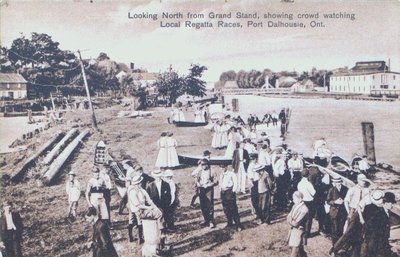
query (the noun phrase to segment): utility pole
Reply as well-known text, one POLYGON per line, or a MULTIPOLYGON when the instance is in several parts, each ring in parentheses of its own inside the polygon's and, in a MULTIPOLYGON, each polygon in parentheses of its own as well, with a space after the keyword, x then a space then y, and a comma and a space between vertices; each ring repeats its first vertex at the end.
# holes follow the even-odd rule
POLYGON ((87 82, 86 75, 84 68, 84 67, 80 51, 78 50, 79 57, 79 61, 81 68, 84 82, 87 95, 87 96, 89 103, 89 108, 91 109, 92 115, 92 126, 98 131, 97 124, 95 113, 92 104, 89 89, 87 82))

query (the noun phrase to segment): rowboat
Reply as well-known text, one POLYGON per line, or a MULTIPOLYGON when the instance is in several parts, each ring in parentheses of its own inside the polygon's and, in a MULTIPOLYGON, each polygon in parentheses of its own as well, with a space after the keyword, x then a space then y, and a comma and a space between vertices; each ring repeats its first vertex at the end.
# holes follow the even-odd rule
POLYGON ((202 126, 202 127, 207 125, 209 123, 207 122, 198 122, 182 121, 173 121, 173 125, 174 123, 176 127, 198 127, 202 126))
MULTIPOLYGON (((184 155, 180 154, 178 156, 180 164, 182 164, 194 166, 198 165, 199 161, 203 159, 204 158, 203 156, 189 155, 184 155)), ((225 164, 223 165, 228 165, 232 164, 232 158, 230 158, 223 156, 212 156, 210 159, 210 165, 220 165, 225 164)))

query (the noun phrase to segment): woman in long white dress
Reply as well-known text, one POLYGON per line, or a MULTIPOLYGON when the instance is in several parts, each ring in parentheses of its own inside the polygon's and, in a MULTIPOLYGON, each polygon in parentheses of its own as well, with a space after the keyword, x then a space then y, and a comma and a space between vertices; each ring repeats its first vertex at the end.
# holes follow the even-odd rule
POLYGON ((229 142, 228 137, 228 132, 230 128, 230 127, 224 120, 221 126, 221 137, 220 148, 228 147, 227 146, 229 142))
POLYGON ((159 168, 167 167, 168 163, 167 141, 167 134, 166 132, 162 132, 158 141, 157 140, 157 145, 159 149, 158 155, 157 157, 155 166, 159 168))
POLYGON ((176 139, 172 137, 173 135, 173 133, 169 132, 167 137, 166 138, 167 156, 167 167, 171 168, 176 167, 180 165, 178 155, 176 150, 177 144, 177 143, 176 139))
POLYGON ((197 109, 194 114, 195 116, 195 118, 194 122, 199 123, 205 122, 202 120, 204 120, 204 116, 203 116, 201 111, 198 109, 197 109))
POLYGON ((232 127, 229 132, 228 134, 228 138, 229 142, 227 148, 225 152, 225 157, 229 158, 233 158, 233 154, 235 149, 236 149, 236 143, 238 139, 237 129, 234 127, 232 127))
POLYGON ((182 109, 181 107, 178 111, 178 117, 179 121, 186 121, 183 110, 182 109))
POLYGON ((217 149, 221 147, 221 122, 219 121, 217 121, 213 128, 214 132, 212 140, 212 147, 217 149))

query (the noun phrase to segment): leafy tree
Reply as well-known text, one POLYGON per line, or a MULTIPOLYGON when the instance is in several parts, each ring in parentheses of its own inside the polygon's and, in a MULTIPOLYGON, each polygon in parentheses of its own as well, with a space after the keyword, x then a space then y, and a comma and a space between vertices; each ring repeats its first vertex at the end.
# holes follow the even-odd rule
POLYGON ((171 71, 169 72, 165 72, 161 74, 160 75, 155 83, 156 88, 157 87, 159 95, 164 97, 168 99, 170 105, 176 103, 176 99, 181 95, 183 94, 182 91, 183 86, 184 88, 185 79, 176 72, 175 71, 171 71))
POLYGON ((186 76, 183 84, 182 93, 185 93, 189 95, 202 97, 206 95, 206 82, 202 80, 201 79, 203 72, 207 70, 207 67, 196 64, 191 66, 190 70, 189 68, 190 74, 186 76))
POLYGON ((189 70, 190 71, 189 75, 185 76, 180 76, 176 71, 165 72, 159 76, 155 84, 158 90, 159 96, 163 96, 169 100, 169 104, 175 104, 177 98, 185 93, 194 96, 205 96, 206 88, 206 82, 201 79, 203 72, 208 68, 197 64, 192 64, 189 70))

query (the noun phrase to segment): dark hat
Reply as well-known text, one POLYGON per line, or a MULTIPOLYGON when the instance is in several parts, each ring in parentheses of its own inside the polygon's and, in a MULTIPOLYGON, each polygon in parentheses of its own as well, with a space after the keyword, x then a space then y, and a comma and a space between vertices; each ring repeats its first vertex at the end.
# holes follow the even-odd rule
POLYGON ((390 192, 385 192, 383 199, 384 204, 385 202, 396 203, 395 197, 394 193, 390 192))
POLYGON ((211 152, 209 150, 205 150, 203 153, 203 156, 207 156, 211 155, 211 152))
POLYGON ((201 161, 201 165, 209 165, 209 160, 206 159, 202 159, 201 161))
POLYGON ((86 216, 88 217, 97 215, 97 211, 95 207, 91 206, 90 206, 87 211, 85 215, 86 216))
POLYGON ((303 169, 302 172, 301 171, 303 177, 308 177, 309 175, 309 171, 306 167, 306 169, 303 169))

